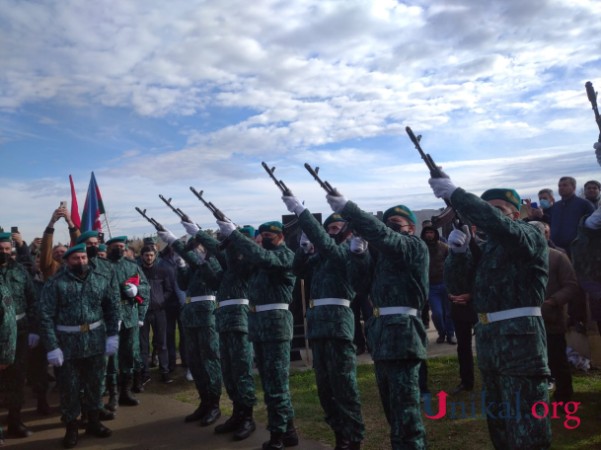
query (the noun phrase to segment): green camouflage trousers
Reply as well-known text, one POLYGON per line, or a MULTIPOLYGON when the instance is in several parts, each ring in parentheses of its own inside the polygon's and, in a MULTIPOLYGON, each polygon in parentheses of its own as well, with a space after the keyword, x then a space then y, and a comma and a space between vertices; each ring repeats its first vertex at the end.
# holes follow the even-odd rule
POLYGON ((219 332, 220 344, 220 348, 221 366, 224 384, 229 397, 235 405, 240 405, 246 407, 253 407, 256 403, 254 380, 252 375, 253 361, 253 353, 252 346, 248 339, 248 334, 243 332, 235 331, 219 332))
MULTIPOLYGON (((485 398, 487 423, 491 439, 495 449, 527 449, 538 450, 551 448, 551 427, 549 418, 538 419, 531 414, 533 405, 538 402, 549 403, 547 376, 530 377, 509 376, 487 371, 481 371, 485 398)), ((544 410, 538 409, 539 418, 544 416, 544 410)))
POLYGON ((420 395, 418 379, 419 370, 422 360, 380 360, 374 362, 376 375, 380 396, 388 422, 391 428, 390 437, 392 450, 409 449, 419 450, 426 449, 425 430, 422 420, 420 404, 420 395))
POLYGON ((96 411, 102 403, 102 390, 104 374, 104 369, 106 365, 106 358, 103 354, 91 357, 65 360, 62 366, 56 368, 56 373, 57 383, 60 395, 60 402, 62 417, 62 421, 69 422, 77 419, 83 406, 85 411, 96 411))
POLYGON ((0 372, 0 389, 3 393, 7 410, 16 409, 20 411, 24 402, 24 393, 28 355, 28 332, 18 332, 16 342, 16 350, 14 362, 4 370, 0 372))
POLYGON ((264 401, 266 405, 268 413, 268 424, 267 429, 271 432, 286 432, 288 421, 294 418, 294 411, 292 407, 289 389, 290 341, 265 342, 254 342, 254 346, 257 364, 264 392, 264 401))
POLYGON ((183 327, 186 341, 186 349, 188 366, 193 376, 197 390, 201 399, 205 398, 209 395, 219 397, 221 393, 222 384, 218 337, 216 330, 214 326, 207 326, 203 327, 183 327))
POLYGON ((315 373, 318 392, 321 405, 326 415, 325 420, 334 432, 351 441, 356 442, 362 441, 364 436, 364 425, 361 412, 361 406, 356 376, 356 349, 351 341, 340 339, 312 339, 311 344, 313 355, 313 366, 315 373))

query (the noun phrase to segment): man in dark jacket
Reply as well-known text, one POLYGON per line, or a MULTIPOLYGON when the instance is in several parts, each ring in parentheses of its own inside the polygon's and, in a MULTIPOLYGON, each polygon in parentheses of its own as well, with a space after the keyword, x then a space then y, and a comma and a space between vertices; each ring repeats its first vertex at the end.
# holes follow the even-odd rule
POLYGON ((144 323, 140 330, 140 346, 142 362, 142 381, 150 378, 149 370, 150 342, 150 331, 152 327, 153 337, 153 344, 158 356, 160 373, 162 382, 168 384, 174 382, 169 376, 169 361, 166 340, 166 318, 165 305, 166 301, 172 294, 174 289, 168 273, 156 263, 156 250, 150 246, 144 246, 141 251, 141 267, 150 287, 150 297, 149 306, 144 319, 144 323))

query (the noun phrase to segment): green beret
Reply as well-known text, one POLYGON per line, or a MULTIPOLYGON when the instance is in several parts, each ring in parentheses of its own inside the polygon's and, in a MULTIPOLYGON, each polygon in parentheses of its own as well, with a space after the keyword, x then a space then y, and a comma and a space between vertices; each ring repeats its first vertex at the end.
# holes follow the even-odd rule
POLYGON ((76 243, 77 244, 84 243, 90 238, 94 237, 98 238, 99 232, 94 230, 90 230, 83 233, 77 238, 76 243))
POLYGON ((107 246, 104 244, 99 244, 98 249, 99 252, 106 252, 107 250, 107 246))
POLYGON ((112 238, 105 243, 108 245, 110 245, 114 243, 126 243, 127 241, 127 236, 118 236, 113 238, 112 238))
POLYGON ((156 245, 155 239, 152 237, 146 237, 144 238, 143 239, 143 244, 146 245, 156 245))
POLYGON ((283 229, 283 226, 281 222, 277 221, 271 221, 269 222, 264 223, 259 227, 259 231, 260 233, 264 232, 281 233, 282 233, 283 229))
POLYGON ((0 232, 0 242, 11 242, 12 238, 11 233, 6 232, 2 232, 1 234, 0 232))
POLYGON ((481 199, 486 201, 495 200, 502 200, 507 202, 514 206, 519 212, 520 208, 521 200, 518 193, 514 189, 504 188, 497 188, 493 189, 490 189, 486 191, 481 195, 481 199))
POLYGON ((83 242, 79 244, 75 245, 67 249, 63 256, 63 259, 67 259, 69 255, 70 255, 74 253, 86 253, 86 246, 83 242))
POLYGON ((342 222, 346 223, 347 222, 341 215, 337 213, 334 213, 329 216, 328 216, 323 225, 325 229, 326 228, 332 223, 338 222, 342 222))
POLYGON ((383 217, 383 222, 386 223, 389 218, 393 216, 398 216, 402 217, 406 219, 414 225, 417 223, 417 219, 414 213, 407 207, 403 205, 398 205, 393 207, 392 207, 385 211, 383 217))
POLYGON ((240 232, 248 237, 253 238, 255 237, 255 229, 253 226, 249 225, 245 225, 240 228, 239 229, 240 232))

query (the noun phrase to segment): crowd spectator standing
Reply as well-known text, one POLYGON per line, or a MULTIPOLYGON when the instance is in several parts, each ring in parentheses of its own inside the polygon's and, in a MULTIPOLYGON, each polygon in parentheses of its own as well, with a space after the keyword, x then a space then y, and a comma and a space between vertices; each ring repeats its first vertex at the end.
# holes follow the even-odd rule
POLYGON ((584 195, 585 199, 592 203, 595 209, 599 207, 601 191, 601 182, 594 180, 589 180, 584 185, 584 195))

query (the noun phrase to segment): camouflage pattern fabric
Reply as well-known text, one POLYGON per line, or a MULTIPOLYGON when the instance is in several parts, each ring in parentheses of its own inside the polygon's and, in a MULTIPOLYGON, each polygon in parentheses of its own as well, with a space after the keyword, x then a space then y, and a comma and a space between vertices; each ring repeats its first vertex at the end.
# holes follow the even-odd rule
POLYGON ((0 284, 0 364, 5 365, 12 364, 15 358, 16 346, 17 326, 14 307, 11 296, 7 288, 0 284))
POLYGON ((219 356, 219 351, 218 336, 214 327, 188 327, 184 326, 187 350, 187 357, 188 367, 192 373, 197 390, 202 399, 208 394, 219 397, 221 393, 222 380, 221 375, 221 368, 219 356))
POLYGON ((223 381, 227 392, 230 399, 236 404, 248 407, 252 407, 256 404, 256 400, 254 380, 252 375, 253 363, 253 349, 248 337, 247 333, 236 331, 223 331, 219 333, 220 341, 220 352, 223 381))
MULTIPOLYGON (((534 428, 527 417, 533 404, 548 399, 546 378, 550 373, 547 363, 546 336, 542 317, 530 316, 489 323, 479 323, 475 326, 478 363, 484 379, 487 395, 496 400, 511 398, 517 393, 510 389, 520 389, 523 401, 519 412, 521 419, 514 422, 494 420, 487 416, 491 438, 496 448, 548 448, 550 444, 550 419, 540 419, 534 428)), ((540 307, 544 300, 545 287, 547 283, 548 253, 544 237, 536 227, 525 222, 512 220, 481 199, 458 188, 452 195, 451 201, 465 219, 486 233, 489 238, 480 245, 481 255, 474 269, 473 304, 477 313, 487 313, 522 307, 540 307)), ((446 277, 451 280, 458 280, 470 271, 471 255, 469 251, 467 255, 461 256, 451 253, 446 267, 448 271, 446 277)))
MULTIPOLYGON (((116 281, 120 290, 120 312, 121 328, 129 328, 138 327, 138 321, 143 322, 149 305, 150 293, 150 287, 146 278, 142 270, 135 262, 123 257, 116 261, 108 260, 116 281), (134 299, 127 296, 124 292, 126 280, 139 275, 140 282, 138 288, 138 296, 142 298, 142 303, 140 304, 134 299)), ((94 272, 101 273, 105 272, 104 261, 98 258, 97 265, 98 269, 94 272)))

